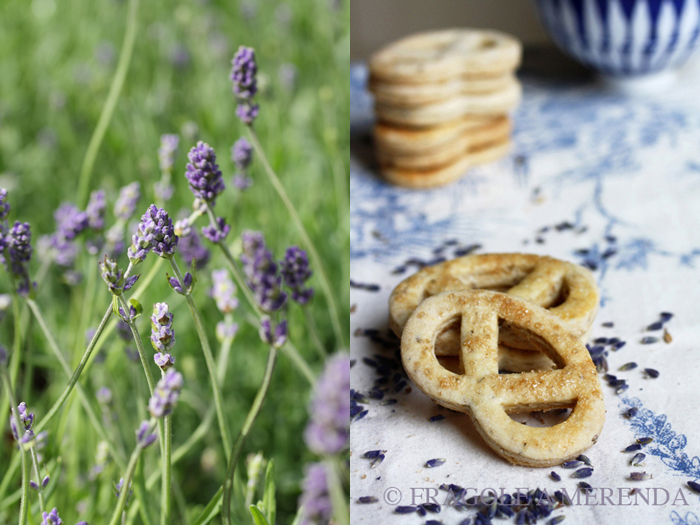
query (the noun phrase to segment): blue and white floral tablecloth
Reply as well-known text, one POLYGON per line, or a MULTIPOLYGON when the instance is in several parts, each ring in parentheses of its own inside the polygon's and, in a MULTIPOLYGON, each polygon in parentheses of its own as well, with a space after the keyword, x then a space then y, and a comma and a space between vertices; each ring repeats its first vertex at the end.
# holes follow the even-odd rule
POLYGON ((687 481, 700 481, 700 87, 700 67, 684 69, 681 84, 655 95, 625 97, 593 82, 582 85, 548 82, 524 75, 524 100, 514 115, 513 151, 505 159, 474 169, 457 184, 430 191, 411 191, 390 186, 377 177, 371 150, 372 99, 365 89, 367 70, 362 64, 351 69, 351 298, 353 415, 351 426, 351 519, 353 523, 421 524, 434 520, 453 525, 475 515, 475 509, 455 509, 441 484, 469 488, 468 497, 490 488, 507 493, 541 488, 550 495, 562 488, 574 495, 578 482, 563 468, 534 469, 510 465, 488 449, 466 416, 438 407, 412 385, 397 362, 397 345, 387 327, 388 299, 393 287, 420 266, 463 253, 520 252, 546 254, 592 267, 603 297, 592 338, 617 338, 627 344, 607 357, 611 374, 626 379, 630 389, 618 395, 601 379, 608 413, 600 441, 587 452, 595 471, 586 481, 597 490, 589 500, 556 510, 539 524, 563 514, 567 523, 700 523, 700 496, 689 489, 687 481), (630 467, 631 453, 620 452, 643 436, 654 439, 641 450, 647 455, 644 467, 630 467), (664 343, 662 332, 646 330, 664 311, 674 314, 665 326, 673 341, 664 343), (396 513, 396 507, 432 502, 441 507, 426 506, 427 515, 396 513), (630 472, 645 472, 654 477, 645 481, 630 481, 630 472), (432 458, 446 458, 444 465, 430 470, 423 465, 432 458), (381 451, 383 462, 362 457, 367 451, 381 451), (636 361, 638 368, 618 373, 620 365, 636 361), (632 406, 640 409, 632 419, 621 416, 632 406), (642 369, 658 369, 659 377, 652 380, 642 369), (562 476, 558 483, 549 476, 552 469, 562 476), (658 338, 658 342, 641 344, 644 337, 658 338))

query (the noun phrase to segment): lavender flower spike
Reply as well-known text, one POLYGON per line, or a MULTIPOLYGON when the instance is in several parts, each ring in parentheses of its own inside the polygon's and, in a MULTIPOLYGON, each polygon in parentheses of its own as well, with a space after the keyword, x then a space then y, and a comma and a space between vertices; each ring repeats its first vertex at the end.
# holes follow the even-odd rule
POLYGON ((63 522, 59 516, 57 509, 54 507, 50 513, 43 512, 41 525, 63 525, 63 522))
POLYGON ((347 354, 340 354, 328 360, 322 373, 317 382, 310 410, 311 419, 305 430, 304 437, 309 450, 319 455, 340 453, 349 443, 350 426, 349 414, 350 410, 350 360, 347 354))
POLYGON ((302 509, 302 525, 310 525, 328 523, 332 517, 333 509, 329 491, 326 469, 322 463, 312 463, 307 467, 305 477, 302 484, 303 492, 299 501, 299 505, 302 509))
POLYGON ((155 303, 153 309, 153 314, 151 317, 152 327, 150 339, 154 349, 158 350, 154 357, 156 363, 162 370, 166 370, 175 364, 175 359, 169 352, 174 345, 175 341, 175 336, 172 324, 173 318, 173 314, 169 312, 169 306, 165 303, 155 303))
POLYGON ((5 188, 0 188, 0 221, 5 221, 7 218, 11 209, 10 205, 7 198, 9 194, 5 188))
POLYGON ((159 256, 168 259, 172 258, 178 243, 179 237, 175 235, 172 221, 167 212, 163 209, 151 204, 142 217, 136 233, 132 236, 132 244, 127 253, 131 262, 135 265, 143 261, 151 249, 159 256))
POLYGON ((189 183, 190 189, 197 198, 201 199, 214 206, 216 197, 225 189, 221 171, 216 163, 216 155, 214 149, 204 142, 200 141, 189 151, 188 156, 189 162, 186 167, 186 177, 189 183))
POLYGON ((18 422, 14 415, 10 417, 10 425, 12 433, 16 441, 24 448, 30 448, 34 442, 35 436, 32 428, 34 420, 34 413, 28 413, 26 402, 22 402, 17 406, 18 422))
POLYGON ((277 348, 283 346, 287 338, 287 320, 284 320, 275 327, 269 316, 262 316, 260 322, 259 336, 264 343, 277 348))
POLYGON ((224 217, 216 217, 216 225, 212 224, 208 226, 203 226, 201 230, 204 237, 208 239, 211 242, 217 244, 224 241, 230 231, 230 226, 226 224, 224 217))
POLYGON ((281 288, 282 276, 278 274, 277 267, 271 252, 267 249, 263 235, 257 232, 244 231, 242 235, 243 247, 243 253, 241 257, 244 272, 249 286, 253 292, 257 302, 262 309, 267 312, 277 311, 283 307, 287 299, 287 294, 281 288))
POLYGON ((31 244, 31 228, 29 223, 23 223, 16 221, 5 238, 5 241, 9 255, 9 260, 8 269, 17 281, 17 292, 21 295, 25 296, 29 294, 30 290, 34 287, 29 278, 28 266, 33 252, 31 244))
POLYGON ((120 191, 119 196, 115 204, 114 211, 115 217, 122 222, 127 222, 132 216, 135 211, 136 207, 140 198, 140 186, 139 182, 134 182, 121 188, 120 191))
POLYGON ((247 169, 252 162, 253 154, 253 149, 250 143, 243 137, 242 137, 233 144, 231 151, 231 157, 237 169, 242 171, 247 169))
POLYGON ((160 147, 158 151, 160 170, 166 172, 171 172, 174 165, 174 160, 177 153, 179 142, 179 136, 175 134, 165 134, 160 137, 160 147))
POLYGON ((183 385, 183 378, 181 374, 176 372, 174 368, 170 368, 157 384, 149 401, 149 411, 153 417, 163 417, 171 414, 174 407, 179 397, 180 391, 183 385))
POLYGON ((92 192, 85 212, 88 220, 88 227, 96 231, 101 231, 104 227, 106 207, 106 199, 104 190, 97 190, 92 192))
POLYGON ((311 277, 312 273, 309 267, 309 263, 307 255, 305 251, 296 246, 293 246, 287 249, 284 260, 280 261, 282 275, 285 283, 292 291, 292 299, 302 305, 307 304, 314 294, 313 288, 305 288, 303 284, 311 277))
POLYGON ((178 244, 178 250, 183 259, 189 263, 193 259, 195 260, 197 269, 201 269, 206 266, 210 258, 210 252, 202 243, 198 233, 194 229, 188 228, 184 230, 188 232, 182 234, 178 233, 178 221, 175 226, 175 233, 181 237, 178 244))
POLYGON ((232 313, 238 307, 239 302, 235 294, 237 289, 230 276, 228 270, 224 269, 220 269, 212 271, 212 276, 213 286, 210 293, 216 302, 217 308, 224 314, 232 313))
POLYGON ((232 69, 230 77, 233 85, 233 91, 237 98, 243 100, 249 100, 253 98, 257 92, 257 82, 256 78, 257 70, 257 66, 254 49, 246 46, 240 46, 232 60, 232 69))

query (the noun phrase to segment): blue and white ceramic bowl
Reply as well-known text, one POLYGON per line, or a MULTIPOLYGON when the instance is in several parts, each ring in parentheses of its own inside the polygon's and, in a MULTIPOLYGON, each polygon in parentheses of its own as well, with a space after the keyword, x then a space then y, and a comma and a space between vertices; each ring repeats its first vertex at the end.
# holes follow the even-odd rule
POLYGON ((535 0, 543 23, 550 35, 563 50, 582 63, 597 70, 606 75, 621 77, 640 76, 671 69, 684 63, 698 45, 700 30, 700 0, 535 0))

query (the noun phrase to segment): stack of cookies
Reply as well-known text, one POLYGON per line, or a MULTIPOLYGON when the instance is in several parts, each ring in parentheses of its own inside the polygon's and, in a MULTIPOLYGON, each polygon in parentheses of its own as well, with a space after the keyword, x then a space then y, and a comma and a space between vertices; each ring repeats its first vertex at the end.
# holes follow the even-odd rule
POLYGON ((494 31, 466 29, 455 29, 418 34, 399 41, 385 48, 373 56, 370 62, 370 91, 374 94, 376 115, 375 140, 381 172, 391 183, 414 188, 431 187, 446 184, 461 177, 470 166, 498 159, 509 151, 511 124, 508 113, 516 107, 521 97, 521 87, 514 75, 521 58, 521 44, 513 37, 494 31))

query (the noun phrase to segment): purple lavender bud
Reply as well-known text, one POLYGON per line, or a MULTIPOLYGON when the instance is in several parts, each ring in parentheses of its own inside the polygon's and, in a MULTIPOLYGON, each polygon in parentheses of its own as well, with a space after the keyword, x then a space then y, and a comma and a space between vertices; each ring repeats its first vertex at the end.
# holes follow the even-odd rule
POLYGON ((119 196, 115 204, 114 211, 115 217, 125 223, 130 219, 135 211, 137 205, 140 198, 140 186, 139 182, 134 182, 121 188, 120 191, 119 196))
POLYGON ((222 342, 226 339, 233 339, 238 331, 238 324, 233 322, 221 321, 216 325, 216 334, 218 341, 222 342))
POLYGON ((163 353, 157 352, 154 356, 154 361, 162 370, 166 370, 175 364, 175 358, 171 354, 167 353, 163 353))
POLYGON ((257 68, 254 49, 249 47, 240 46, 232 60, 231 80, 233 85, 233 91, 238 99, 248 100, 254 97, 257 91, 257 84, 256 80, 257 68))
POLYGON ((6 220, 9 214, 11 207, 7 199, 8 193, 5 188, 0 188, 0 221, 6 220))
POLYGON ((304 437, 308 448, 314 453, 319 455, 340 453, 349 443, 350 421, 350 360, 346 354, 340 354, 328 360, 323 371, 316 384, 310 410, 311 419, 305 430, 304 437))
POLYGON ((183 376, 173 368, 169 368, 165 374, 158 382, 149 401, 149 411, 153 417, 163 417, 169 415, 172 411, 178 399, 183 383, 183 376))
POLYGON ((32 480, 30 480, 29 483, 30 488, 36 491, 39 491, 39 486, 37 483, 32 480))
POLYGON ((25 430, 31 430, 34 420, 34 413, 29 413, 27 410, 27 406, 25 402, 21 402, 17 408, 19 415, 20 422, 23 426, 25 430))
POLYGON ((100 231, 104 228, 104 224, 106 209, 106 205, 105 190, 98 190, 92 192, 85 212, 88 219, 88 227, 96 231, 100 231))
POLYGON ((235 285, 230 277, 229 273, 226 269, 212 270, 212 276, 213 286, 210 293, 216 302, 217 308, 224 314, 232 313, 239 306, 239 301, 235 295, 237 290, 235 285))
POLYGON ((303 491, 299 501, 299 505, 302 510, 302 525, 309 525, 329 523, 332 517, 333 509, 329 491, 326 469, 322 463, 312 463, 307 466, 306 473, 302 486, 303 491))
POLYGON ((242 171, 247 169, 252 162, 253 154, 253 149, 250 143, 243 137, 242 137, 233 144, 231 151, 231 157, 237 169, 242 171))
POLYGON ((203 226, 201 230, 204 237, 208 239, 211 242, 217 244, 224 241, 230 231, 230 226, 226 224, 225 218, 221 217, 216 217, 216 225, 203 226))
POLYGON ((28 295, 34 284, 29 281, 28 265, 31 259, 32 254, 31 237, 31 227, 29 223, 22 223, 17 220, 10 229, 8 234, 5 239, 9 256, 9 266, 8 270, 13 274, 17 282, 17 292, 24 296, 28 295))
POLYGON ((253 184, 253 180, 249 177, 244 174, 239 174, 234 176, 232 180, 233 186, 242 192, 250 188, 253 184))
POLYGON ((236 114, 241 121, 245 124, 248 125, 252 124, 257 117, 259 113, 259 105, 246 102, 242 102, 238 104, 236 110, 236 114))
POLYGON ((262 341, 267 344, 276 348, 280 348, 286 342, 287 334, 287 321, 283 320, 276 327, 269 316, 261 316, 259 334, 262 341))
POLYGON ((144 449, 150 445, 156 440, 157 436, 153 431, 155 426, 153 421, 144 420, 141 423, 139 428, 136 432, 137 443, 140 448, 144 449))
POLYGON ((284 259, 280 262, 282 275, 285 283, 292 291, 292 299, 301 304, 307 304, 313 295, 314 289, 304 287, 306 281, 311 277, 312 273, 309 267, 309 263, 307 255, 305 251, 296 246, 293 246, 287 249, 284 259))
POLYGON ((204 142, 200 141, 188 153, 189 162, 186 166, 186 177, 189 183, 190 189, 196 197, 201 199, 209 203, 213 206, 216 198, 225 188, 221 172, 216 162, 216 155, 214 149, 204 142))
POLYGON ((192 290, 193 281, 193 277, 190 272, 186 272, 183 278, 183 284, 176 278, 178 277, 172 276, 172 277, 167 274, 166 275, 168 282, 173 290, 182 295, 189 294, 192 290))
POLYGON ((89 224, 88 213, 79 210, 76 206, 70 203, 64 203, 55 211, 54 216, 57 226, 56 233, 61 237, 67 240, 71 240, 87 228, 89 224))
POLYGON ((48 475, 46 475, 43 479, 41 483, 42 489, 46 488, 50 480, 50 476, 48 475))
POLYGON ((139 278, 140 274, 139 275, 135 275, 130 277, 126 279, 124 284, 123 291, 127 291, 133 287, 133 286, 139 278))
POLYGON ((151 335, 151 341, 154 349, 165 354, 172 348, 175 342, 175 334, 172 326, 173 314, 169 312, 169 306, 165 303, 155 303, 153 309, 153 314, 151 317, 152 326, 151 335))
MULTIPOLYGON (((121 477, 119 483, 115 484, 114 487, 115 497, 119 498, 121 494, 121 492, 124 486, 124 479, 122 478, 121 477)), ((128 494, 126 499, 126 503, 128 506, 128 503, 132 495, 133 491, 131 487, 131 481, 129 484, 128 490, 128 494)))
POLYGON ((124 275, 118 264, 115 260, 110 259, 105 255, 104 260, 99 263, 100 270, 102 278, 107 284, 111 293, 116 296, 120 296, 122 294, 124 287, 124 275))
MULTIPOLYGON (((178 250, 180 254, 185 261, 190 262, 194 259, 196 264, 197 269, 201 269, 206 266, 210 258, 210 252, 202 243, 200 237, 194 229, 190 229, 188 233, 181 236, 178 246, 178 250)), ((175 230, 177 233, 177 223, 175 230)))
POLYGON ((174 165, 174 160, 177 153, 179 142, 179 136, 175 134, 165 134, 160 137, 160 147, 158 151, 159 161, 161 171, 171 172, 174 165))
POLYGON ((42 514, 42 520, 41 525, 63 525, 63 522, 59 516, 57 509, 54 507, 50 513, 44 512, 42 514))
POLYGON ((137 318, 139 314, 134 306, 130 304, 128 315, 127 314, 122 307, 119 307, 118 310, 119 315, 123 321, 128 322, 133 322, 137 318))
POLYGON ((137 264, 143 261, 148 253, 152 249, 158 256, 168 259, 173 257, 179 238, 175 235, 172 221, 167 212, 163 209, 151 204, 142 217, 137 229, 137 233, 132 236, 132 244, 128 251, 128 255, 132 264, 137 264))
POLYGON ((112 393, 110 389, 106 387, 101 387, 96 393, 96 397, 98 401, 101 405, 107 405, 111 404, 112 400, 112 393))

